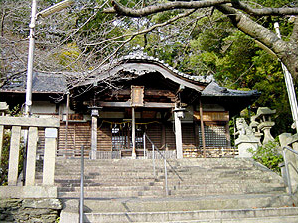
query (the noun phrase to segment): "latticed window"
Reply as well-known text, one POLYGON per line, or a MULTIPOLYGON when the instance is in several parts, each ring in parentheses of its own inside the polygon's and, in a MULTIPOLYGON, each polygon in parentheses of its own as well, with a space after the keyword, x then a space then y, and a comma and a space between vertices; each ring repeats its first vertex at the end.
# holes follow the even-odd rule
MULTIPOLYGON (((111 129, 112 137, 112 149, 115 150, 119 150, 128 149, 132 148, 132 141, 131 134, 131 130, 128 126, 116 127, 116 126, 111 129)), ((143 148, 143 130, 140 128, 136 128, 136 139, 135 137, 136 144, 136 148, 143 148)))
MULTIPOLYGON (((204 127, 205 131, 205 138, 206 146, 209 147, 226 147, 228 143, 227 141, 226 134, 225 126, 213 125, 209 125, 211 126, 206 126, 204 127)), ((199 135, 200 145, 203 145, 202 140, 202 135, 201 128, 199 125, 199 135)))

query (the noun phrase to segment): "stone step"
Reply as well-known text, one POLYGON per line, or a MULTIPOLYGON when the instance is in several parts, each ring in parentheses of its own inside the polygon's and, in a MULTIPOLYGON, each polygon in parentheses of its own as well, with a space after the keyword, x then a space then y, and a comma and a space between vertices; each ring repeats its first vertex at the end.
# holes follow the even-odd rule
MULTIPOLYGON (((87 198, 128 198, 147 197, 153 198, 156 197, 161 197, 165 196, 165 192, 161 190, 151 191, 145 191, 147 190, 139 191, 132 190, 124 191, 120 190, 116 191, 103 191, 97 190, 99 191, 84 191, 84 196, 87 198)), ((80 192, 60 192, 58 188, 58 197, 61 198, 79 198, 80 194, 80 192)))
MULTIPOLYGON (((175 179, 209 179, 226 178, 245 179, 249 178, 254 179, 280 179, 282 182, 282 178, 276 175, 269 174, 263 173, 259 171, 234 172, 233 173, 229 172, 218 172, 211 171, 204 173, 197 173, 193 174, 189 173, 180 173, 178 172, 174 174, 169 172, 168 178, 175 179)), ((154 177, 153 172, 115 172, 109 173, 93 172, 88 171, 84 173, 85 178, 104 178, 127 177, 154 177)), ((55 177, 56 179, 65 178, 66 176, 70 178, 80 178, 80 172, 58 172, 55 177)), ((160 178, 164 178, 164 172, 156 172, 156 175, 160 178)), ((37 174, 35 178, 42 178, 42 174, 37 174)))
MULTIPOLYGON (((231 195, 254 194, 260 194, 265 193, 278 194, 286 192, 284 188, 277 187, 275 188, 265 188, 261 187, 247 188, 219 188, 200 188, 189 190, 183 190, 179 189, 177 190, 173 190, 169 189, 169 195, 172 197, 198 196, 219 195, 231 195)), ((99 197, 106 198, 117 197, 121 198, 140 197, 150 197, 165 196, 165 188, 161 186, 152 188, 150 187, 144 187, 138 190, 132 188, 132 189, 126 187, 123 189, 120 187, 107 187, 103 188, 99 187, 87 187, 84 193, 85 197, 99 197)), ((59 197, 79 197, 80 193, 79 194, 80 188, 78 187, 74 188, 58 188, 59 197)))
MULTIPOLYGON (((164 190, 164 188, 162 185, 158 186, 159 185, 145 186, 104 186, 100 185, 102 186, 86 186, 84 187, 84 191, 99 191, 97 192, 106 191, 140 191, 155 190, 153 191, 160 190, 164 190)), ((80 192, 80 188, 79 186, 77 187, 71 186, 73 187, 59 187, 59 191, 62 192, 80 192)))
POLYGON ((184 221, 196 219, 197 220, 202 220, 206 221, 210 219, 211 220, 229 219, 254 218, 276 217, 287 216, 298 216, 298 208, 294 207, 292 208, 264 208, 248 209, 214 210, 208 210, 188 211, 150 212, 129 212, 107 213, 86 213, 84 216, 84 222, 147 222, 184 221))
MULTIPOLYGON (((165 223, 297 223, 298 221, 298 216, 276 216, 272 217, 263 217, 253 218, 229 219, 213 219, 195 220, 189 220, 164 222, 165 223)), ((141 223, 147 223, 145 222, 138 222, 141 223)))
MULTIPOLYGON (((265 193, 270 192, 274 193, 279 192, 286 192, 284 185, 257 184, 252 186, 246 185, 248 186, 238 185, 229 185, 227 186, 215 184, 207 184, 205 185, 201 185, 173 186, 169 185, 168 188, 171 195, 197 194, 198 195, 215 194, 230 193, 228 194, 255 193, 265 193)), ((135 190, 133 191, 158 190, 165 190, 163 183, 156 184, 152 183, 153 184, 125 185, 110 184, 102 185, 104 184, 92 185, 84 185, 84 191, 117 191, 119 190, 124 191, 128 191, 135 190)), ((59 192, 80 192, 80 184, 72 185, 71 184, 63 185, 59 184, 59 192)))
MULTIPOLYGON (((252 161, 248 159, 241 160, 243 159, 235 159, 234 158, 229 159, 222 159, 224 158, 216 159, 208 159, 198 158, 196 159, 192 159, 178 160, 180 161, 174 160, 168 160, 169 164, 175 167, 191 167, 195 166, 197 168, 212 168, 233 167, 242 168, 240 167, 249 168, 256 166, 250 162, 252 161), (231 162, 232 159, 234 160, 231 162)), ((139 167, 141 168, 145 166, 152 166, 153 161, 150 159, 146 159, 126 160, 122 159, 116 160, 117 159, 109 160, 93 160, 85 159, 85 166, 112 166, 116 168, 119 167, 139 167)), ((81 161, 78 159, 57 159, 57 167, 66 167, 68 166, 79 167, 81 161)), ((155 160, 155 165, 163 167, 164 160, 155 160)))
MULTIPOLYGON (((101 187, 109 186, 122 187, 144 186, 162 186, 165 184, 162 182, 155 182, 151 181, 139 182, 141 181, 133 182, 125 182, 127 181, 119 182, 116 181, 112 182, 85 182, 84 180, 84 187, 92 186, 101 187)), ((74 181, 76 182, 59 183, 55 183, 55 185, 62 188, 63 187, 80 187, 80 182, 78 181, 74 181)))
POLYGON ((261 208, 272 207, 282 207, 286 206, 291 207, 293 206, 293 200, 288 194, 281 194, 277 195, 268 193, 269 194, 258 194, 236 195, 227 195, 205 196, 195 196, 175 197, 167 196, 169 197, 151 198, 132 198, 128 199, 124 198, 120 199, 86 199, 84 202, 85 212, 99 212, 103 213, 116 212, 124 212, 128 211, 133 212, 148 212, 171 211, 179 211, 183 210, 185 211, 208 210, 233 209, 261 208))

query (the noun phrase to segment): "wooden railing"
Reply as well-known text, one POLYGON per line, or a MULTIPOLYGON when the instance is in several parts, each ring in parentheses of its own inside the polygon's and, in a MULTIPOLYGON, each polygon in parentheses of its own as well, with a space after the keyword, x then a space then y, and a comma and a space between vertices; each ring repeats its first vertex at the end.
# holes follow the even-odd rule
POLYGON ((1 198, 5 192, 7 197, 18 196, 30 196, 35 193, 38 196, 44 197, 51 196, 49 197, 55 196, 55 190, 49 188, 54 185, 55 161, 57 146, 57 135, 60 124, 59 119, 53 118, 18 117, 14 117, 0 116, 0 160, 1 158, 3 143, 3 138, 5 133, 5 129, 9 129, 11 132, 11 136, 9 152, 8 181, 8 186, 2 186, 0 189, 1 198), (45 129, 45 142, 44 153, 42 186, 34 188, 33 186, 36 186, 35 178, 36 172, 36 156, 38 137, 38 129, 45 129), (25 171, 25 187, 28 186, 26 189, 15 189, 12 191, 4 187, 17 186, 19 161, 20 145, 22 139, 27 138, 26 168, 22 171, 25 171), (14 195, 14 191, 19 193, 18 195, 14 195), (48 189, 44 190, 43 186, 48 189), (52 190, 52 193, 48 190, 52 190), (22 194, 23 191, 26 194, 22 194), (29 187, 32 189, 28 190, 29 187))
MULTIPOLYGON (((234 157, 238 155, 238 149, 235 147, 206 147, 206 158, 211 158, 230 157, 234 157)), ((183 156, 186 158, 203 158, 204 156, 204 151, 202 147, 185 147, 187 148, 183 148, 183 156)))

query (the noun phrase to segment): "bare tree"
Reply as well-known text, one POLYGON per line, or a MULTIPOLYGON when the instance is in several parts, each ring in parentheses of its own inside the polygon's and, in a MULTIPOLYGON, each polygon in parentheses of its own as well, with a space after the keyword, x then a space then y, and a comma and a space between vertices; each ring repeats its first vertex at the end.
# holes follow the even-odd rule
POLYGON ((234 0, 212 0, 190 1, 179 1, 169 2, 152 5, 147 6, 143 8, 132 8, 124 6, 114 0, 111 3, 112 7, 105 10, 106 13, 113 13, 124 16, 133 17, 142 17, 174 10, 186 10, 208 8, 213 8, 228 16, 230 20, 235 27, 259 42, 275 53, 278 58, 283 62, 294 77, 297 77, 298 73, 298 20, 295 16, 294 22, 294 26, 292 34, 288 40, 282 40, 271 30, 258 23, 258 18, 261 16, 273 16, 298 15, 298 7, 269 8, 260 6, 256 7, 249 5, 250 2, 234 0))

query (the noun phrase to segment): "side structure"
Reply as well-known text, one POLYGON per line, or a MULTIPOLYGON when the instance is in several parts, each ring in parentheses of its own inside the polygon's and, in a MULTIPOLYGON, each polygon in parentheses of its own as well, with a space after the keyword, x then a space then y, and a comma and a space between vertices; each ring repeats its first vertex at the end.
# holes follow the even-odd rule
POLYGON ((8 186, 0 186, 0 198, 57 198, 57 188, 54 184, 55 163, 57 144, 57 133, 60 123, 58 119, 52 118, 45 119, 43 118, 33 118, 0 116, 0 157, 1 159, 2 150, 3 136, 6 130, 11 131, 11 136, 9 154, 8 182, 8 186), (37 185, 36 180, 37 145, 38 137, 38 129, 45 129, 46 134, 45 137, 44 157, 43 168, 43 177, 41 186, 37 185), (28 136, 27 163, 25 171, 26 173, 25 186, 17 186, 19 174, 18 170, 19 165, 20 143, 25 130, 28 136))
POLYGON ((238 148, 238 157, 250 157, 253 155, 247 150, 250 149, 256 150, 260 145, 264 145, 271 141, 275 141, 271 134, 270 130, 275 124, 271 119, 271 115, 275 114, 277 110, 272 110, 267 107, 261 107, 257 109, 257 114, 251 117, 251 121, 249 125, 246 122, 244 118, 236 118, 236 124, 237 132, 234 134, 239 136, 235 141, 235 144, 238 148))

